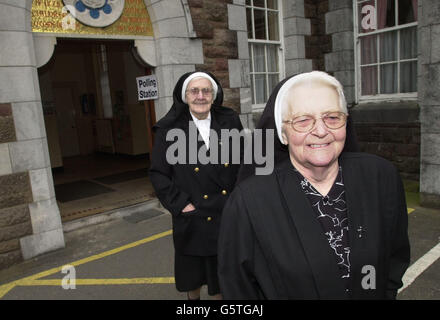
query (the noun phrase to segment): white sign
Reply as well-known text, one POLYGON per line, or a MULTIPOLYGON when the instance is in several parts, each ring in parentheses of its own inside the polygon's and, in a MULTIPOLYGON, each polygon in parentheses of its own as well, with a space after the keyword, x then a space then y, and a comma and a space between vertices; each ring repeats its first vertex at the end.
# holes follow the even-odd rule
POLYGON ((138 91, 138 101, 156 99, 158 98, 158 87, 157 80, 155 75, 151 75, 149 76, 137 77, 136 80, 138 91))

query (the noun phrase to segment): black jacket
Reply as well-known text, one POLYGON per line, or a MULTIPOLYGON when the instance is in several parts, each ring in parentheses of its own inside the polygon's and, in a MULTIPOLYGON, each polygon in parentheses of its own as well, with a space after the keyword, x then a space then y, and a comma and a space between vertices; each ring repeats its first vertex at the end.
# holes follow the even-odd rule
POLYGON ((359 153, 342 153, 339 159, 345 187, 349 224, 349 238, 351 267, 350 292, 346 292, 338 269, 336 260, 313 210, 300 185, 290 160, 280 163, 271 175, 250 177, 236 187, 224 209, 219 241, 219 277, 222 294, 225 299, 376 299, 395 298, 398 289, 402 284, 401 279, 409 264, 410 250, 407 229, 407 211, 403 186, 398 173, 391 163, 377 156, 359 153), (372 276, 370 266, 374 267, 375 290, 361 285, 363 278, 372 276))
MULTIPOLYGON (((235 185, 239 164, 232 164, 231 160, 222 162, 218 158, 218 164, 202 164, 198 161, 194 164, 189 164, 189 124, 192 120, 188 106, 181 101, 180 94, 183 81, 190 74, 185 74, 177 83, 174 94, 174 105, 167 115, 155 126, 155 139, 149 175, 157 196, 164 207, 171 212, 173 224, 173 235, 175 250, 181 254, 199 256, 211 256, 217 254, 217 242, 222 209, 235 185), (170 165, 166 158, 167 148, 175 142, 166 140, 166 136, 169 130, 178 128, 184 131, 186 139, 186 164, 180 164, 170 165), (181 213, 182 209, 189 203, 193 204, 197 210, 191 212, 181 213)), ((215 130, 220 140, 221 137, 220 129, 233 129, 242 130, 242 125, 237 113, 231 109, 217 105, 222 102, 221 86, 211 111, 211 129, 215 130)), ((198 141, 197 151, 205 147, 203 141, 198 141)), ((214 147, 211 143, 210 149, 214 147)))

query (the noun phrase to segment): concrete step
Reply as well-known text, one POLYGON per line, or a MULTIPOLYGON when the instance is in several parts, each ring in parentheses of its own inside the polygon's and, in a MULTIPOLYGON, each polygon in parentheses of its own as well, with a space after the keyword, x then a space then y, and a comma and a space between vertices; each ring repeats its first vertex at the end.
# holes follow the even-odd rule
POLYGON ((157 209, 164 210, 157 198, 133 205, 112 210, 91 216, 86 217, 79 219, 70 221, 63 223, 63 231, 68 232, 82 228, 88 226, 102 223, 117 219, 119 219, 130 216, 134 214, 147 211, 151 209, 157 209))

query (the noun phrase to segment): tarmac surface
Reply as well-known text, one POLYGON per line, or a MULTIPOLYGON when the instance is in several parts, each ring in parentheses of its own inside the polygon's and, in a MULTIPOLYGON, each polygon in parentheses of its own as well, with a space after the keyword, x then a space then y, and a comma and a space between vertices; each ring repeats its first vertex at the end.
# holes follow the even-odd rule
MULTIPOLYGON (((66 230, 75 229, 65 232, 66 248, 42 255, 9 268, 0 271, 0 300, 31 300, 35 299, 54 300, 186 300, 186 294, 177 292, 174 283, 174 250, 172 241, 171 222, 171 215, 164 209, 150 207, 144 211, 99 220, 95 218, 64 226, 66 230), (75 283, 71 282, 72 277, 76 279, 75 283)), ((417 207, 409 209, 409 234, 412 252, 410 274, 404 277, 407 287, 399 293, 398 299, 409 300, 440 300, 440 211, 417 207)), ((211 299, 203 288, 201 299, 211 299)))

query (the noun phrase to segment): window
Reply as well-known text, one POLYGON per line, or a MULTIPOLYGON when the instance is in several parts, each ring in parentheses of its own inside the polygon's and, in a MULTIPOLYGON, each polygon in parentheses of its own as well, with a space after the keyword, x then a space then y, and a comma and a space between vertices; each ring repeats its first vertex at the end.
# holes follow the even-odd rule
POLYGON ((417 30, 418 0, 356 0, 354 4, 355 19, 356 59, 357 94, 358 100, 397 98, 409 98, 417 96, 417 30))
POLYGON ((252 105, 260 105, 265 103, 273 89, 280 80, 280 62, 283 60, 281 56, 280 23, 280 0, 246 0, 247 27, 250 59, 250 73, 252 97, 252 105))

